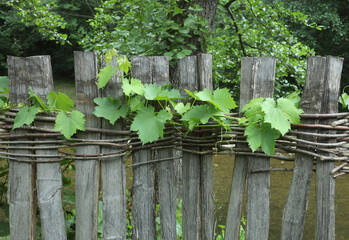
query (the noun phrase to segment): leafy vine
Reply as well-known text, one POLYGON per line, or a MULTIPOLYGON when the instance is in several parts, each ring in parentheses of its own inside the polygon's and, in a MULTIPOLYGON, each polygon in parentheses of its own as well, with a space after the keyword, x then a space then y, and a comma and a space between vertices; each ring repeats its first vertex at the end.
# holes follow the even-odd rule
MULTIPOLYGON (((245 126, 244 134, 251 149, 255 151, 260 147, 266 154, 273 155, 275 148, 275 140, 288 132, 291 128, 291 123, 300 123, 300 116, 303 112, 299 107, 300 98, 297 93, 292 94, 285 98, 274 99, 270 98, 259 98, 253 99, 241 109, 244 117, 238 118, 234 117, 229 113, 238 106, 235 102, 227 88, 219 89, 212 91, 208 89, 192 92, 186 89, 187 96, 183 96, 178 89, 174 89, 169 85, 143 84, 139 79, 122 77, 121 73, 122 89, 125 96, 125 102, 111 97, 94 98, 95 108, 94 115, 107 120, 112 124, 121 118, 130 120, 130 130, 137 132, 139 138, 144 144, 153 142, 163 137, 166 124, 171 126, 186 134, 195 128, 208 126, 221 127, 230 132, 232 126, 245 126)), ((73 102, 68 96, 62 93, 50 92, 47 96, 46 103, 30 89, 29 98, 31 106, 21 105, 19 110, 14 120, 13 129, 32 124, 37 114, 41 112, 57 113, 54 129, 61 132, 69 140, 79 130, 84 131, 85 118, 83 113, 75 109, 73 102)), ((99 89, 105 87, 111 77, 120 71, 127 74, 131 65, 126 57, 118 57, 116 50, 111 50, 105 56, 107 64, 99 73, 97 84, 99 89), (117 66, 112 66, 109 61, 116 58, 117 66)), ((0 98, 1 109, 9 109, 10 105, 7 100, 0 98)))

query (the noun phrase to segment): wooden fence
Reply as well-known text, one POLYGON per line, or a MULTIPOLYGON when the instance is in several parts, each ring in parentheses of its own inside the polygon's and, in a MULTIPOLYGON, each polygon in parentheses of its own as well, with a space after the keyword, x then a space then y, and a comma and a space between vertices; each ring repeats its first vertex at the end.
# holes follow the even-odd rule
MULTIPOLYGON (((202 239, 214 240, 215 228, 213 190, 212 157, 212 147, 217 145, 200 144, 213 133, 194 132, 190 135, 176 140, 176 144, 165 134, 162 146, 149 144, 142 148, 132 144, 133 175, 132 196, 132 239, 157 239, 155 223, 156 202, 160 205, 161 239, 176 239, 176 183, 175 179, 174 150, 182 152, 183 200, 183 239, 189 240, 202 239)), ((108 96, 122 99, 121 79, 114 76, 100 92, 96 84, 98 69, 97 53, 91 52, 75 52, 76 108, 86 115, 86 131, 78 133, 74 140, 82 144, 76 144, 76 152, 71 159, 75 159, 76 177, 75 185, 76 207, 76 240, 97 239, 98 200, 103 200, 103 239, 126 239, 126 175, 124 154, 116 154, 115 146, 131 134, 122 120, 113 125, 94 116, 94 98, 108 96)), ((303 93, 301 106, 305 113, 301 123, 319 128, 307 127, 301 135, 294 129, 295 137, 278 142, 276 148, 296 153, 293 176, 282 220, 282 239, 302 239, 308 194, 314 162, 316 160, 316 192, 317 196, 316 239, 335 240, 334 194, 335 180, 331 173, 335 167, 333 161, 324 161, 320 159, 341 160, 346 164, 349 160, 334 151, 318 149, 328 142, 331 150, 338 139, 347 133, 337 134, 337 131, 348 131, 348 127, 336 128, 329 125, 339 117, 347 118, 347 114, 331 114, 337 112, 340 80, 343 59, 332 57, 309 57, 306 82, 303 93), (289 145, 281 145, 289 140, 289 145)), ((11 145, 10 152, 1 152, 4 158, 10 159, 10 170, 8 200, 10 207, 10 223, 11 239, 36 239, 37 204, 39 208, 43 239, 58 240, 67 239, 64 214, 62 207, 62 175, 56 137, 62 142, 61 134, 53 132, 53 123, 38 120, 33 126, 12 131, 7 135, 0 136, 3 145, 11 145), (46 129, 47 133, 36 134, 33 130, 46 129)), ((226 227, 226 240, 238 240, 244 192, 247 183, 247 215, 246 240, 267 240, 269 236, 270 168, 270 156, 258 152, 254 154, 236 149, 247 149, 246 141, 233 141, 236 150, 227 153, 236 155, 226 227)), ((8 57, 10 102, 20 103, 27 99, 30 88, 43 99, 54 88, 49 55, 24 58, 8 57)), ((240 108, 252 98, 263 97, 273 97, 276 58, 243 58, 241 67, 240 108)), ((176 88, 194 90, 212 89, 212 57, 206 53, 181 59, 179 63, 179 77, 174 82, 176 88)), ((132 57, 131 75, 144 83, 169 84, 169 64, 166 57, 132 57)), ((1 119, 10 122, 11 112, 1 119)))

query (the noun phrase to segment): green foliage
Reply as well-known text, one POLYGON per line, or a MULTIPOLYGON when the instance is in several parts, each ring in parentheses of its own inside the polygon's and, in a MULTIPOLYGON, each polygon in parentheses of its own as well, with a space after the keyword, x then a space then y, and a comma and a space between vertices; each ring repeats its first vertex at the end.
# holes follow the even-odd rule
POLYGON ((296 124, 300 122, 300 115, 304 112, 296 106, 298 99, 294 94, 289 97, 291 99, 284 98, 280 98, 276 101, 270 98, 265 99, 261 97, 262 98, 253 99, 240 110, 244 113, 244 117, 241 121, 241 123, 246 125, 245 134, 250 147, 255 152, 260 146, 264 152, 270 155, 274 154, 275 144, 274 140, 287 133, 291 128, 292 123, 296 124))
POLYGON ((97 76, 98 78, 98 88, 102 88, 106 85, 108 81, 117 70, 117 66, 113 67, 112 65, 108 65, 100 71, 97 76))
POLYGON ((57 94, 56 92, 52 91, 47 95, 47 103, 51 111, 58 111, 62 110, 67 112, 71 110, 74 106, 74 104, 72 100, 66 95, 65 94, 60 92, 57 94))
POLYGON ((224 6, 229 2, 227 0, 218 6, 214 29, 208 40, 208 52, 213 54, 213 76, 216 86, 224 87, 228 87, 234 95, 239 93, 240 71, 241 56, 257 57, 270 56, 277 58, 276 81, 276 87, 275 92, 277 96, 283 96, 298 89, 304 84, 305 76, 306 56, 315 54, 313 50, 298 40, 289 29, 285 19, 291 19, 300 25, 305 25, 309 28, 316 25, 310 24, 305 15, 300 12, 293 12, 284 7, 282 1, 277 1, 273 4, 263 0, 234 1, 228 6, 224 6))
POLYGON ((339 98, 339 102, 342 106, 343 109, 349 108, 349 96, 345 91, 345 90, 349 85, 348 85, 343 88, 341 96, 339 98))
POLYGON ((30 0, 24 1, 12 0, 8 0, 7 4, 14 7, 18 10, 18 14, 22 16, 22 21, 28 24, 33 22, 36 26, 40 26, 37 30, 45 37, 51 40, 54 40, 63 44, 67 41, 67 34, 61 33, 58 31, 65 28, 66 24, 63 19, 60 15, 49 11, 55 6, 55 2, 46 3, 42 1, 38 0, 30 0))
POLYGON ((8 91, 9 86, 8 77, 6 76, 0 76, 0 93, 7 93, 8 91))
POLYGON ((39 109, 34 106, 31 106, 30 108, 27 106, 22 107, 16 115, 16 116, 14 120, 13 129, 20 127, 24 125, 28 125, 29 126, 34 120, 36 115, 39 111, 37 110, 39 109))
POLYGON ((125 118, 127 114, 128 108, 127 110, 127 106, 123 105, 119 99, 114 99, 110 97, 107 97, 103 98, 98 98, 94 99, 94 101, 98 106, 95 107, 94 115, 98 117, 102 117, 110 121, 111 124, 114 124, 120 117, 125 118))
POLYGON ((131 130, 137 131, 139 137, 143 144, 155 141, 161 137, 163 139, 163 132, 165 125, 166 121, 171 119, 171 114, 164 109, 156 114, 154 111, 154 107, 150 106, 142 108, 138 111, 133 121, 131 126, 131 130))
POLYGON ((74 110, 69 115, 64 111, 59 112, 58 116, 57 114, 54 130, 62 132, 61 133, 68 139, 72 138, 70 137, 75 134, 77 130, 81 130, 84 131, 84 125, 85 121, 84 116, 80 111, 74 110))

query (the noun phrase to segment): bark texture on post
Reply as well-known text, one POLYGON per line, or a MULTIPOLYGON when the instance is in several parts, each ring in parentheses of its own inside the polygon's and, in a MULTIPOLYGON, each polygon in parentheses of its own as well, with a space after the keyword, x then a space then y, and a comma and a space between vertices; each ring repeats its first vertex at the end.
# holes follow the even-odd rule
MULTIPOLYGON (((145 165, 137 166, 133 168, 133 204, 132 211, 133 239, 156 239, 155 220, 155 171, 154 164, 147 164, 145 165)), ((159 170, 165 170, 158 176, 164 181, 159 183, 160 216, 164 218, 164 223, 161 222, 162 230, 162 235, 168 236, 169 238, 176 237, 175 229, 173 229, 175 222, 175 208, 174 181, 174 174, 172 170, 173 166, 173 162, 163 162, 159 164, 159 170), (167 195, 163 190, 169 186, 167 195), (169 201, 167 203, 163 201, 169 201), (167 176, 163 174, 168 174, 167 176)), ((132 77, 141 80, 143 84, 166 84, 169 80, 169 67, 167 57, 133 57, 131 60, 132 65, 131 72, 132 77)), ((140 150, 133 153, 133 163, 142 163, 153 159, 153 154, 151 150, 140 150)), ((159 150, 157 155, 165 158, 173 154, 164 150, 159 150)))
MULTIPOLYGON (((125 164, 122 157, 115 157, 102 160, 101 165, 102 178, 103 196, 103 235, 104 239, 113 240, 117 240, 126 239, 126 175, 125 164)), ((117 71, 101 91, 101 97, 112 97, 115 99, 119 99, 123 102, 123 94, 121 78, 119 77, 121 73, 117 71)), ((113 126, 107 119, 102 119, 102 129, 120 130, 124 130, 124 123, 122 119, 119 119, 113 126)), ((117 149, 106 146, 102 146, 101 151, 103 154, 108 153, 115 152, 117 149)), ((116 139, 117 137, 113 135, 102 133, 101 137, 103 140, 116 139)), ((110 64, 117 66, 116 60, 114 58, 110 64)), ((102 67, 106 66, 106 62, 102 59, 102 67)))
MULTIPOLYGON (((58 161, 54 163, 37 163, 37 198, 40 211, 40 217, 42 229, 42 235, 44 239, 63 240, 67 238, 65 228, 65 221, 62 203, 62 187, 63 189, 61 165, 58 161)), ((46 97, 49 92, 53 90, 53 79, 50 56, 37 56, 39 57, 34 57, 38 63, 29 71, 33 73, 30 80, 30 85, 35 93, 46 102, 46 97)), ((35 126, 51 130, 54 129, 54 123, 36 121, 35 126)), ((56 148, 51 150, 37 150, 34 152, 38 155, 58 155, 58 151, 56 148)), ((45 158, 37 158, 38 161, 43 160, 48 160, 45 158)), ((41 146, 50 146, 50 144, 40 145, 41 146)))
MULTIPOLYGON (((201 196, 201 221, 202 227, 201 240, 207 240, 214 239, 215 228, 214 211, 214 201, 213 194, 214 196, 213 185, 213 168, 212 155, 204 155, 200 157, 200 176, 201 184, 200 188, 201 196)), ((212 55, 208 54, 200 54, 197 56, 198 64, 199 90, 210 89, 208 90, 213 90, 212 73, 212 55)), ((202 147, 201 151, 212 150, 203 148, 202 147)))
MULTIPOLYGON (((270 169, 270 159, 263 157, 253 157, 248 157, 248 169, 247 180, 248 184, 247 199, 247 211, 246 240, 268 240, 269 233, 270 215, 269 203, 270 201, 270 172, 258 173, 251 173, 255 170, 260 169, 270 169)), ((251 98, 257 98, 261 97, 268 98, 272 98, 273 96, 275 76, 276 60, 275 58, 267 58, 260 57, 256 58, 242 58, 242 75, 244 71, 248 71, 247 75, 251 77, 251 91, 252 91, 251 98)))
MULTIPOLYGON (((246 239, 268 239, 270 211, 269 213, 270 189, 270 173, 250 173, 256 169, 268 169, 270 165, 270 161, 268 158, 237 156, 235 158, 233 175, 228 212, 225 239, 228 240, 235 240, 239 239, 242 208, 243 198, 246 181, 246 177, 248 177, 247 214, 247 220, 246 239)), ((275 74, 276 58, 257 58, 247 57, 242 59, 241 67, 240 100, 240 109, 252 99, 260 97, 273 97, 275 74)), ((242 148, 247 146, 241 143, 242 148)))
MULTIPOLYGON (((296 153, 295 157, 294 168, 291 184, 288 194, 283 214, 281 239, 286 240, 294 240, 302 239, 305 219, 308 196, 313 168, 314 158, 310 156, 299 153, 296 153)), ((324 82, 326 59, 321 57, 308 57, 307 75, 300 107, 304 110, 305 113, 320 113, 322 110, 322 103, 324 95, 324 82)), ((306 119, 301 122, 307 124, 314 124, 319 122, 315 119, 306 119)), ((309 141, 316 142, 318 138, 310 136, 304 136, 301 138, 309 141)), ((316 132, 316 130, 307 130, 309 131, 316 132)))
MULTIPOLYGON (((330 240, 335 239, 335 180, 330 172, 335 166, 334 162, 317 160, 316 169, 316 224, 315 239, 320 240, 330 240)), ((322 104, 322 109, 321 113, 338 113, 338 101, 340 86, 341 75, 343 64, 343 58, 328 57, 318 60, 322 62, 325 58, 324 88, 323 86, 324 92, 322 104)), ((324 124, 328 124, 334 119, 327 119, 319 122, 324 124)), ((325 131, 326 134, 331 134, 336 132, 330 131, 325 131)), ((332 140, 330 141, 334 142, 337 140, 332 140)), ((320 72, 322 69, 318 69, 320 72)))
MULTIPOLYGON (((8 199, 9 203, 10 219, 10 227, 11 239, 36 239, 36 211, 35 180, 36 168, 35 164, 13 161, 9 161, 8 199)), ((22 103, 29 97, 29 79, 31 79, 30 69, 35 65, 39 64, 32 58, 25 58, 8 56, 8 68, 9 90, 9 96, 10 102, 17 104, 22 103)), ((31 154, 31 150, 12 150, 11 152, 18 154, 31 154)), ((11 134, 18 135, 24 134, 28 131, 22 130, 14 130, 11 134)), ((29 140, 30 139, 20 138, 17 141, 29 140)), ((18 144, 17 146, 22 146, 18 144)))
MULTIPOLYGON (((200 156, 189 152, 182 152, 182 173, 183 183, 182 220, 183 240, 195 240, 200 239, 201 226, 200 201, 200 156)), ((198 89, 199 83, 197 67, 197 56, 190 56, 179 60, 179 72, 180 76, 179 89, 183 90, 187 89, 193 92, 198 89)), ((185 147, 191 150, 199 150, 198 147, 185 147)), ((198 136, 193 134, 188 134, 188 136, 198 136)))
MULTIPOLYGON (((76 240, 97 240, 98 203, 99 189, 99 173, 100 169, 99 164, 99 159, 93 160, 76 160, 76 182, 75 186, 76 192, 76 240)), ((85 114, 85 127, 96 128, 100 128, 100 121, 97 117, 93 115, 94 109, 94 104, 93 100, 98 96, 98 91, 96 83, 96 76, 98 72, 97 65, 97 54, 94 52, 74 52, 75 79, 76 85, 76 105, 78 110, 85 114)), ((99 146, 78 146, 76 150, 77 154, 99 154, 100 150, 99 146)), ((100 139, 100 133, 90 133, 78 132, 78 138, 89 139, 100 139)))

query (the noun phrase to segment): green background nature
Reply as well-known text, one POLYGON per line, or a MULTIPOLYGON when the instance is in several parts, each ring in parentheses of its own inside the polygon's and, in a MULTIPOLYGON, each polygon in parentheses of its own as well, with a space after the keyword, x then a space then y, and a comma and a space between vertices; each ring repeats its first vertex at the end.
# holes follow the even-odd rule
MULTIPOLYGON (((128 56, 139 55, 167 55, 171 62, 171 75, 175 77, 178 58, 199 53, 209 53, 213 55, 213 79, 215 87, 228 87, 236 101, 239 96, 240 66, 242 56, 272 56, 278 58, 275 97, 284 96, 292 91, 302 90, 305 78, 306 59, 308 55, 337 56, 345 58, 342 76, 342 87, 349 84, 349 31, 349 0, 319 1, 306 0, 302 1, 254 0, 213 0, 211 4, 205 5, 210 1, 196 0, 164 0, 160 1, 148 0, 108 0, 104 1, 92 0, 81 1, 75 0, 34 0, 20 1, 12 0, 6 1, 0 0, 0 76, 7 76, 6 56, 11 55, 16 56, 51 55, 56 88, 74 98, 73 51, 88 51, 92 50, 104 53, 111 48, 115 48, 120 53, 128 56)), ((3 202, 6 192, 6 185, 2 184, 0 190, 3 202)), ((66 186, 71 186, 72 180, 68 173, 65 180, 66 186)), ((74 172, 74 167, 69 164, 63 168, 74 172)), ((1 164, 0 174, 6 172, 6 166, 1 164)), ((229 183, 225 191, 229 191, 229 183)))

